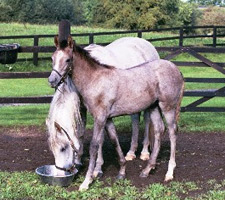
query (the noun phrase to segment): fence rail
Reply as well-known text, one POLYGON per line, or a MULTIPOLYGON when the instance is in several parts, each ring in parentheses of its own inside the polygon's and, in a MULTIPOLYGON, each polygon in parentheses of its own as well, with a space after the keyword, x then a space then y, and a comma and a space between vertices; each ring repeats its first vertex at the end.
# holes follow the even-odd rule
MULTIPOLYGON (((225 28, 225 26, 206 26, 202 27, 181 27, 162 29, 141 30, 135 31, 129 31, 107 32, 96 33, 74 34, 70 34, 73 36, 89 36, 89 43, 94 43, 94 37, 100 35, 112 35, 119 34, 136 33, 138 37, 142 37, 142 34, 146 32, 157 31, 170 31, 179 30, 179 37, 173 37, 148 39, 148 41, 156 41, 172 39, 179 39, 179 45, 175 47, 155 47, 160 52, 169 52, 169 54, 164 58, 170 60, 179 55, 185 52, 199 60, 198 62, 191 62, 175 61, 174 63, 179 66, 192 67, 198 66, 199 67, 210 67, 221 73, 225 76, 225 63, 217 62, 213 62, 205 57, 201 53, 225 53, 225 47, 218 47, 217 41, 217 37, 224 37, 225 35, 217 35, 217 29, 221 28, 225 28), (186 38, 194 38, 196 37, 212 37, 212 47, 187 47, 183 46, 183 40, 186 38), (194 29, 201 28, 210 28, 214 31, 212 35, 193 35, 189 36, 184 34, 185 30, 190 28, 194 29)), ((184 96, 191 97, 202 97, 186 106, 181 108, 181 112, 225 112, 225 107, 208 107, 198 106, 215 97, 224 98, 225 96, 225 86, 219 89, 203 90, 189 90, 185 91, 184 96)), ((37 65, 39 59, 51 59, 49 58, 42 58, 38 57, 38 53, 45 52, 55 52, 55 46, 38 46, 39 38, 50 37, 54 37, 54 35, 37 35, 33 36, 29 36, 0 36, 0 40, 3 39, 9 39, 34 38, 34 46, 23 46, 19 48, 19 53, 33 53, 33 58, 30 59, 37 65)), ((53 96, 42 96, 40 97, 4 97, 0 98, 0 104, 8 104, 45 103, 50 103, 53 96)), ((15 79, 20 78, 47 78, 50 73, 48 72, 5 72, 0 74, 0 79, 7 79, 11 78, 15 79)), ((200 83, 225 83, 225 78, 200 78, 185 77, 185 82, 200 83)), ((109 43, 101 43, 101 45, 105 45, 109 43)), ((86 43, 81 46, 87 45, 86 43)))

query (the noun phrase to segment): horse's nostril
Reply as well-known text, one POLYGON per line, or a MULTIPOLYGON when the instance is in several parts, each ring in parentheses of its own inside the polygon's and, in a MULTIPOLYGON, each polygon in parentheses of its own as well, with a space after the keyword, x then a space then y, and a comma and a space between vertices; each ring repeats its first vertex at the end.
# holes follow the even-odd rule
POLYGON ((48 78, 48 82, 51 84, 55 82, 56 81, 55 77, 54 77, 50 75, 48 78))

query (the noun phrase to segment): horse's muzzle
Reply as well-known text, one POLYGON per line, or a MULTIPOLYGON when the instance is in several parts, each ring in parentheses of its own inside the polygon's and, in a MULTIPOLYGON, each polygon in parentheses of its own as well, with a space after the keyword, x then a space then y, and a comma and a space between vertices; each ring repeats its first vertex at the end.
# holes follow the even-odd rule
POLYGON ((55 76, 55 75, 51 73, 49 77, 48 76, 48 81, 51 87, 54 88, 56 87, 59 81, 57 78, 57 76, 55 76))

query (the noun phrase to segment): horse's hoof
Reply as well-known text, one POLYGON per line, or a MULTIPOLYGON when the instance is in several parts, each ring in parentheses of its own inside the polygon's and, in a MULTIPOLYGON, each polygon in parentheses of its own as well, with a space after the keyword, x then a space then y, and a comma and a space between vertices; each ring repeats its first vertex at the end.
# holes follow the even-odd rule
POLYGON ((85 184, 81 184, 79 188, 79 191, 84 191, 88 189, 89 187, 89 186, 85 184))
POLYGON ((101 178, 103 176, 103 172, 101 171, 94 171, 93 176, 95 178, 101 178))
POLYGON ((128 152, 125 158, 127 162, 128 161, 131 161, 135 159, 136 157, 137 156, 133 153, 130 153, 128 152))
POLYGON ((147 152, 148 153, 141 153, 140 159, 146 161, 144 160, 149 160, 150 156, 151 155, 147 152))
POLYGON ((118 174, 116 178, 118 180, 126 179, 125 178, 125 174, 118 174))
POLYGON ((168 182, 172 181, 174 177, 169 175, 166 175, 164 181, 165 182, 167 183, 168 182))
POLYGON ((142 178, 147 178, 148 176, 148 172, 147 174, 142 171, 140 175, 138 176, 142 178))

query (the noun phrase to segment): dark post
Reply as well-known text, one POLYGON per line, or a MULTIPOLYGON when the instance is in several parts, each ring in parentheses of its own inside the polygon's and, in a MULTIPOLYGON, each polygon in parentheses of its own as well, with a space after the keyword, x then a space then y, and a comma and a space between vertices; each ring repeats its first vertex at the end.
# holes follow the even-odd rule
POLYGON ((59 24, 59 34, 58 32, 59 42, 60 46, 63 45, 67 44, 68 35, 69 36, 71 31, 70 26, 70 22, 67 20, 62 20, 59 24))
POLYGON ((179 41, 179 46, 182 47, 183 45, 183 27, 181 27, 179 32, 180 36, 179 41))
POLYGON ((217 41, 217 27, 213 27, 213 47, 216 47, 217 41))
MULTIPOLYGON (((38 64, 38 52, 34 52, 33 55, 33 63, 36 67, 38 64)), ((39 41, 39 37, 37 36, 38 35, 34 36, 34 46, 38 46, 39 41)))
POLYGON ((91 32, 89 35, 89 44, 93 44, 94 42, 94 36, 91 32))
POLYGON ((138 37, 141 38, 142 38, 142 31, 140 30, 138 30, 138 37))

